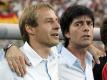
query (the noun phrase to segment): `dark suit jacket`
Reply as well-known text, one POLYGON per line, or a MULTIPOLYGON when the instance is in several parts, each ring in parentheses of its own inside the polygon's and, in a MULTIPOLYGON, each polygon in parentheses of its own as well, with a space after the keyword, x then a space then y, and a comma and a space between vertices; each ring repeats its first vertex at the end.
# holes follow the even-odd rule
POLYGON ((102 63, 98 64, 95 64, 94 69, 93 67, 94 80, 102 80, 102 70, 107 61, 107 56, 103 57, 100 57, 100 62, 102 63))

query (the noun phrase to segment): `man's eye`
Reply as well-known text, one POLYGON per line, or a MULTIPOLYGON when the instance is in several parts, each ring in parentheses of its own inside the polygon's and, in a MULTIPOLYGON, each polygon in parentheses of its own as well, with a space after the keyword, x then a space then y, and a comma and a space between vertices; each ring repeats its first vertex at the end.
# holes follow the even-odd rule
POLYGON ((93 26, 93 22, 87 22, 87 25, 92 26, 93 26))
POLYGON ((53 23, 53 21, 49 20, 45 22, 49 23, 53 23))
POLYGON ((75 26, 78 26, 76 27, 83 25, 80 23, 76 23, 75 26))

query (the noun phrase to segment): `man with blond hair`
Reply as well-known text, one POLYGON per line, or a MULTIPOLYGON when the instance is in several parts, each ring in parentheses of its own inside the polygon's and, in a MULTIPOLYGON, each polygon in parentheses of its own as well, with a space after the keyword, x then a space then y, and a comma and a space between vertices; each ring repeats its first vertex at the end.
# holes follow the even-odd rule
MULTIPOLYGON (((32 64, 32 66, 28 67, 27 68, 27 74, 25 76, 21 77, 17 76, 14 72, 12 72, 5 58, 2 58, 0 61, 0 80, 59 80, 58 75, 58 66, 57 56, 57 52, 54 48, 54 50, 51 50, 51 48, 59 43, 59 37, 58 33, 60 25, 59 24, 58 19, 55 13, 53 8, 49 4, 45 3, 38 3, 38 4, 26 7, 23 12, 19 21, 20 33, 21 31, 22 38, 24 42, 24 44, 20 49, 28 58, 32 64)), ((16 57, 15 61, 18 62, 16 57)), ((17 64, 13 65, 16 66, 16 65, 17 64)))

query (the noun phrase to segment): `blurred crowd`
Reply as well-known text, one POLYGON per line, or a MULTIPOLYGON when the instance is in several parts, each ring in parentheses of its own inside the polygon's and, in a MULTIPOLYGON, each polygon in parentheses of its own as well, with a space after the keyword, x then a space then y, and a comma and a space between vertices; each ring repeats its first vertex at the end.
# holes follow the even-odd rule
MULTIPOLYGON (((54 7, 57 12, 57 14, 60 18, 61 15, 68 6, 76 4, 84 5, 88 7, 94 11, 95 17, 95 27, 100 27, 102 22, 103 17, 107 15, 107 0, 0 0, 0 23, 18 23, 18 20, 22 12, 23 8, 28 6, 29 5, 33 5, 38 3, 39 2, 48 2, 54 7)), ((2 44, 2 40, 0 40, 0 46, 4 45, 4 39, 3 42, 2 44)), ((8 43, 8 40, 7 41, 8 43)))
POLYGON ((83 5, 84 5, 90 8, 94 11, 95 15, 95 25, 96 27, 100 27, 101 26, 101 22, 103 18, 103 15, 104 17, 107 13, 107 0, 0 0, 0 23, 5 23, 3 22, 8 23, 18 23, 18 18, 20 17, 21 13, 21 12, 23 9, 25 7, 29 5, 33 5, 39 2, 48 2, 56 9, 57 13, 58 16, 60 17, 64 10, 70 5, 78 4, 83 5), (7 19, 4 19, 5 18, 7 19))

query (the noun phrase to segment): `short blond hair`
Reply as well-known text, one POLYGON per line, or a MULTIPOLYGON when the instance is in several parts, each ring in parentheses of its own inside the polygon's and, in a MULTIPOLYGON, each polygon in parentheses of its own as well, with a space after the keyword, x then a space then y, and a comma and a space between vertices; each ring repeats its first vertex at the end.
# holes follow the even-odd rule
POLYGON ((25 7, 20 18, 19 23, 20 30, 22 37, 23 41, 25 42, 25 41, 29 42, 29 38, 27 33, 25 29, 25 25, 28 25, 32 27, 36 27, 38 25, 37 20, 37 10, 38 10, 42 8, 48 8, 53 10, 54 11, 53 7, 48 3, 40 2, 42 3, 38 3, 34 5, 32 5, 25 7))

